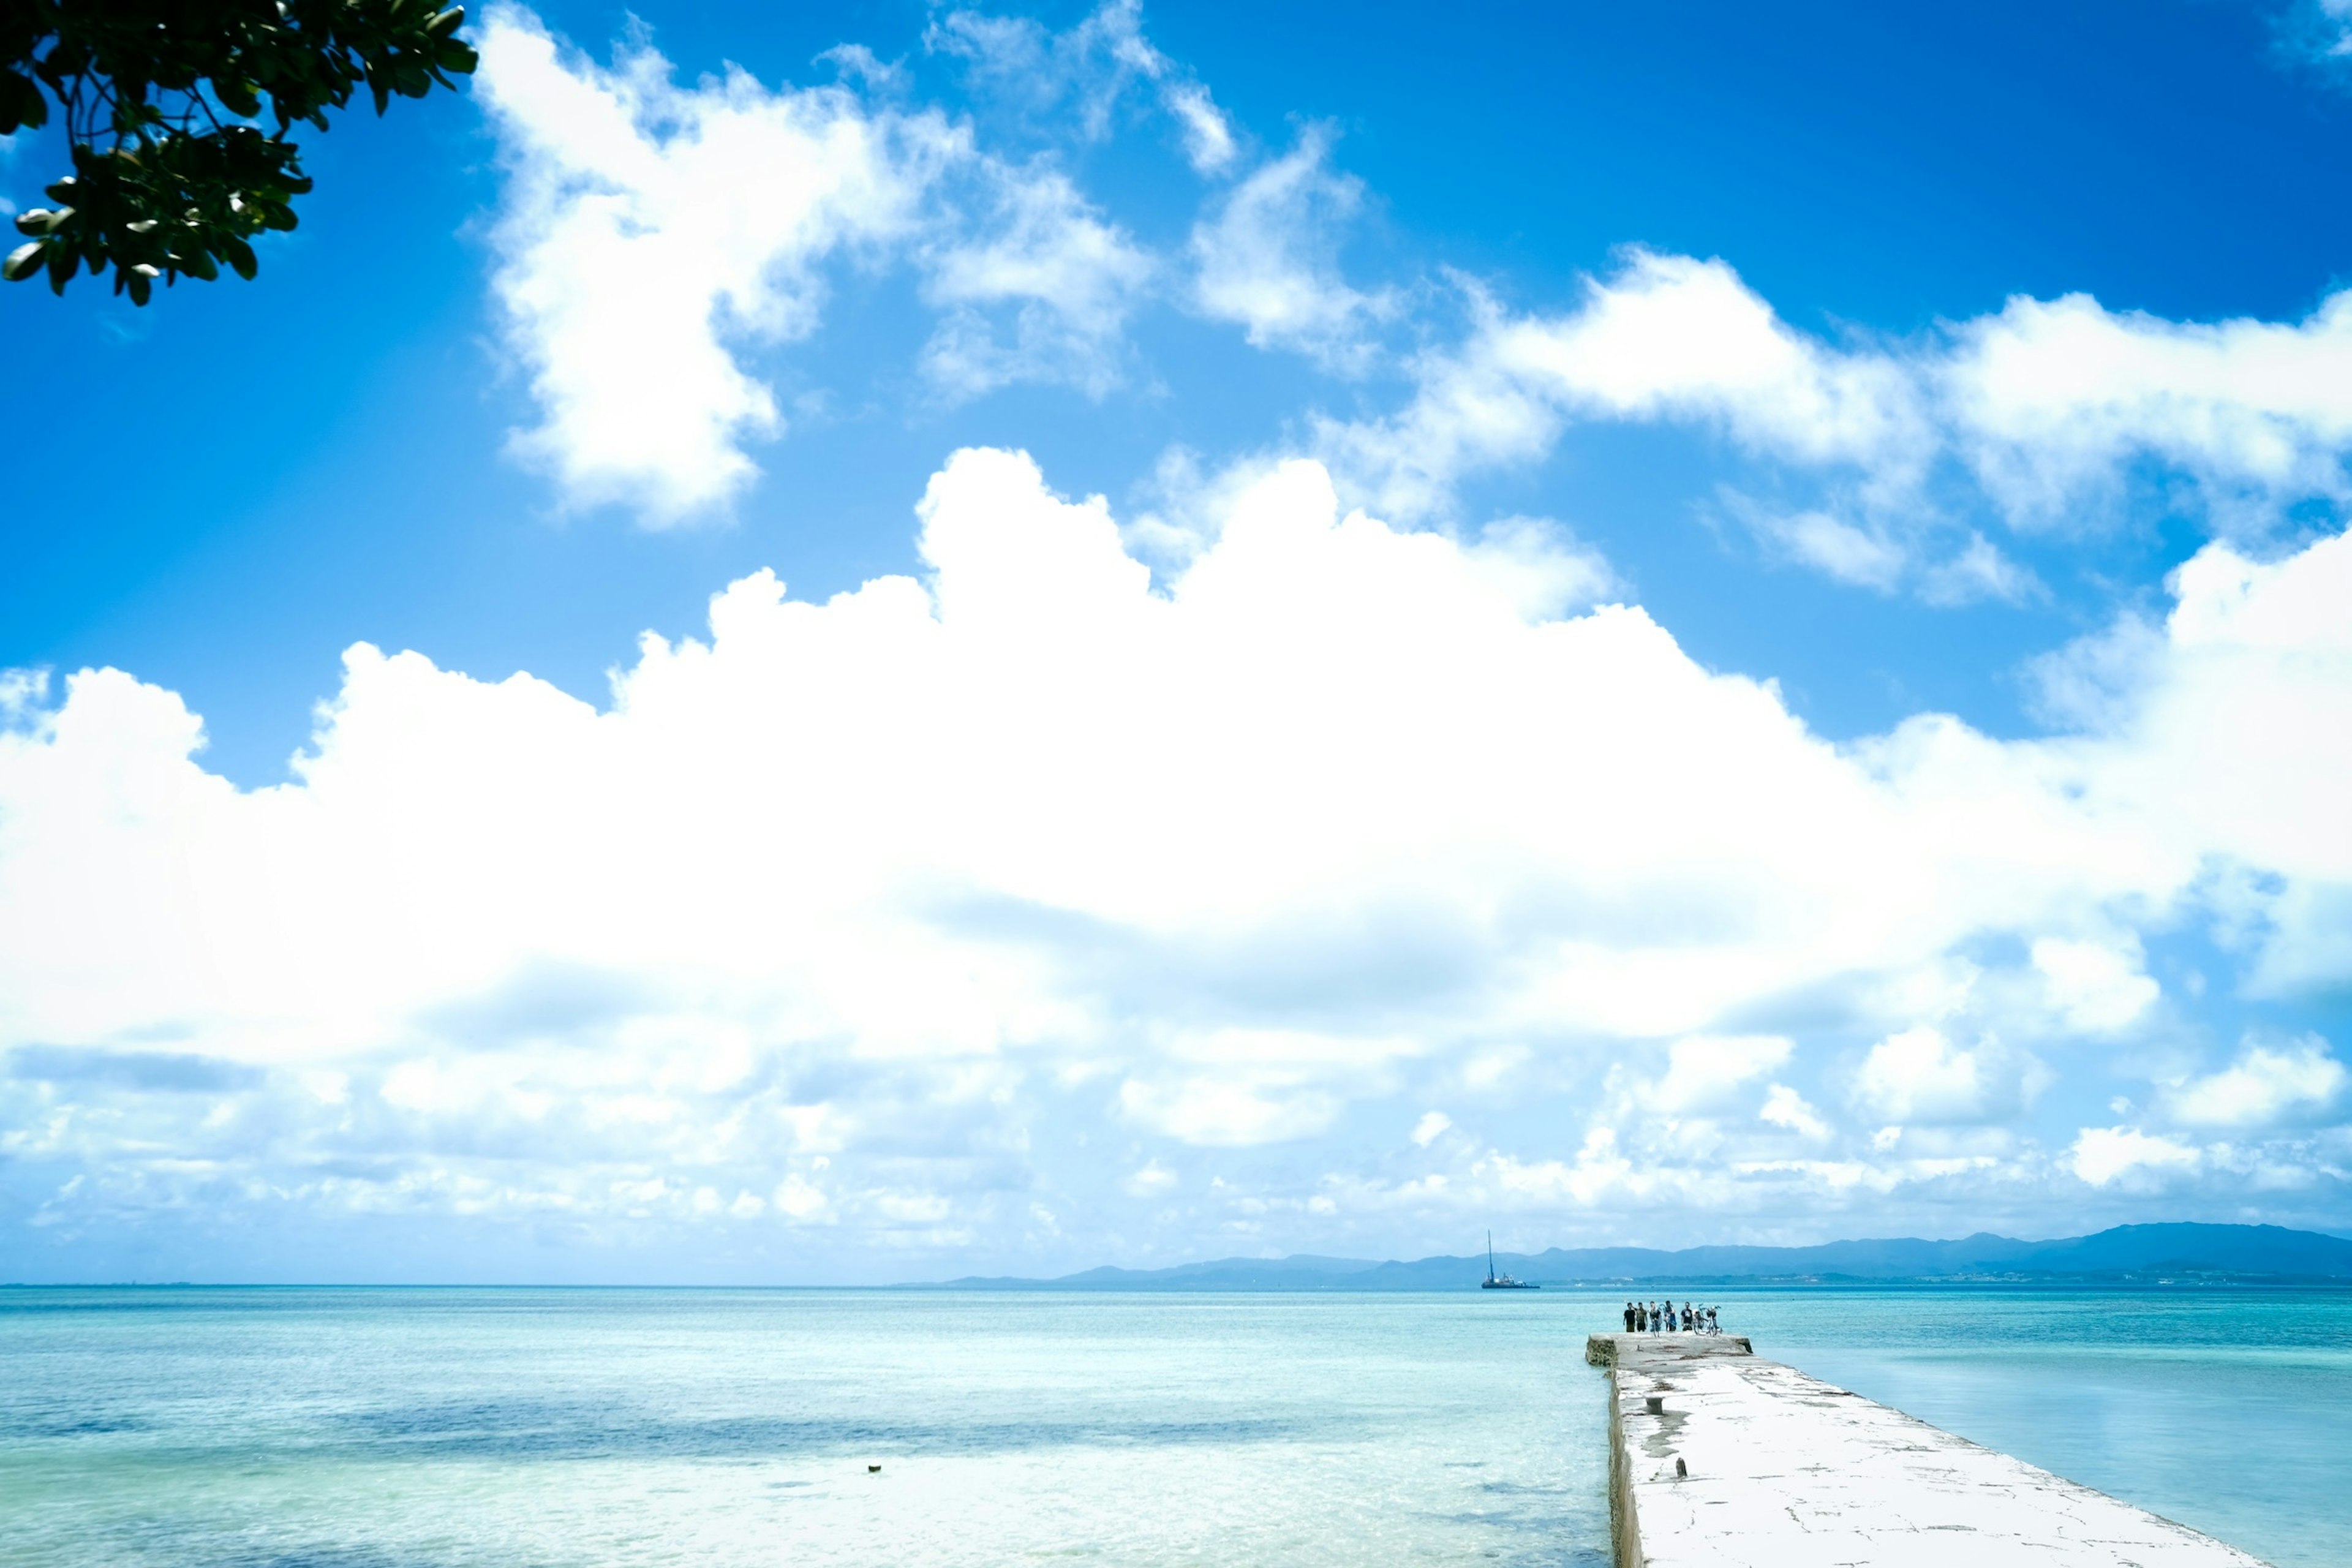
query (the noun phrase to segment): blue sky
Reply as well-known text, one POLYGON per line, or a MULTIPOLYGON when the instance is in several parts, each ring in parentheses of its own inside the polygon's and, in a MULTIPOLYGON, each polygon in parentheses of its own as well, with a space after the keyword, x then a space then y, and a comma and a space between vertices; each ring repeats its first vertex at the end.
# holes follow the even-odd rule
MULTIPOLYGON (((21 482, 1 520, 0 687, 0 1216, 12 1277, 861 1279, 1297 1250, 1414 1255, 1495 1228, 1520 1245, 2071 1230, 2155 1216, 2347 1226, 2345 1032, 2352 973, 2345 453, 2352 447, 2350 90, 2327 10, 2214 3, 2057 8, 1061 9, 505 7, 474 17, 486 67, 467 89, 308 140, 318 190, 255 284, 179 288, 140 312, 89 289, 0 294, 16 374, 1 395, 21 482)), ((0 154, 0 196, 35 205, 58 149, 27 135, 0 154)))

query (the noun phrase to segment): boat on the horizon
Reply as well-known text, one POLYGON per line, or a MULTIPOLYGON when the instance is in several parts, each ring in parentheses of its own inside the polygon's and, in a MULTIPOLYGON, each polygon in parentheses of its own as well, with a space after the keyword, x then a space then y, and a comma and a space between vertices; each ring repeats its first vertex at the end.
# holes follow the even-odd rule
POLYGON ((1541 1285, 1517 1280, 1507 1274, 1496 1275, 1494 1265, 1491 1230, 1488 1238, 1489 1267, 1487 1276, 1482 1282, 1482 1289, 1539 1289, 1541 1285))

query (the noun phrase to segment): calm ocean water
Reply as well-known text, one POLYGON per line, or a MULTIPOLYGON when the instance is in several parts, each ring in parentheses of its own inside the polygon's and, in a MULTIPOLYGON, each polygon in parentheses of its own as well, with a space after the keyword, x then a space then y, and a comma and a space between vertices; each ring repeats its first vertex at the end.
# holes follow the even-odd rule
MULTIPOLYGON (((1571 1294, 1175 1297, 844 1291, 156 1289, 0 1291, 0 1563, 131 1568, 394 1568, 1081 1562, 1139 1564, 1605 1563, 1603 1384, 1580 1360, 1585 1333, 1613 1325, 1617 1300, 1571 1294)), ((1892 1290, 1719 1293, 1727 1328, 1753 1334, 1759 1351, 2228 1539, 2286 1568, 2352 1565, 2352 1295, 2221 1291, 2139 1293, 1892 1290)))

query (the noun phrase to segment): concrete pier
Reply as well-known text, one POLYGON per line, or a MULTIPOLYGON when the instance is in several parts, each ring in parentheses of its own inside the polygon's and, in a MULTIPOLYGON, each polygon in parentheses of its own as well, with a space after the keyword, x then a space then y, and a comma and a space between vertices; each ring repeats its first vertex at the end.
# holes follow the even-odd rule
POLYGON ((2262 1568, 2257 1559, 2189 1529, 1753 1354, 1748 1340, 1681 1334, 1599 1334, 1590 1339, 1586 1360, 1610 1372, 1612 1517, 1617 1568, 1990 1568, 2019 1563, 2073 1568, 2262 1568))

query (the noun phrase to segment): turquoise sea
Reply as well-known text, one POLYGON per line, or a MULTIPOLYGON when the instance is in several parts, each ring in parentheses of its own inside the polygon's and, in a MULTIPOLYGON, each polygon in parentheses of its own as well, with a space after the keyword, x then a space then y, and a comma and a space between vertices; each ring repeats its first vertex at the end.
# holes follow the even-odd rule
MULTIPOLYGON (((1581 1359, 1585 1333, 1614 1326, 1620 1299, 1574 1293, 1191 1296, 866 1291, 118 1289, 0 1290, 0 1563, 132 1568, 594 1568, 623 1564, 1192 1564, 1606 1563, 1603 1384, 1581 1359)), ((2286 1568, 2352 1565, 2352 1292, 1896 1289, 1715 1292, 1727 1328, 1768 1354, 2222 1537, 2286 1568)))

